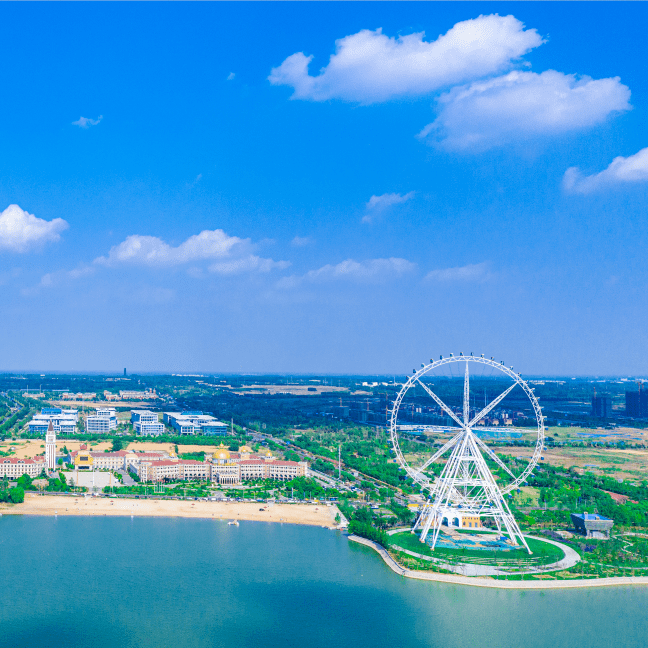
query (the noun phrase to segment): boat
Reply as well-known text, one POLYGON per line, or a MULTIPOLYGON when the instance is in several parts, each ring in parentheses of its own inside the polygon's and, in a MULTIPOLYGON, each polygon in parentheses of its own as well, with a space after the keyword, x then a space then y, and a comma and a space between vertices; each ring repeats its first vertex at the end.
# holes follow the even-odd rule
POLYGON ((228 525, 232 525, 239 526, 239 524, 238 520, 233 520, 229 522, 228 521, 228 525))

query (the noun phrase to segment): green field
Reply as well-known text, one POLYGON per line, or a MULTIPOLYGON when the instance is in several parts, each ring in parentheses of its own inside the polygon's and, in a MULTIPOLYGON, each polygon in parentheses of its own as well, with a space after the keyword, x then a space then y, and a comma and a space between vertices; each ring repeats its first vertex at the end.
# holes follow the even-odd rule
POLYGON ((419 541, 418 536, 409 532, 402 532, 390 536, 391 544, 394 549, 401 548, 427 556, 453 561, 487 564, 506 565, 504 564, 542 565, 556 562, 564 558, 564 552, 557 546, 534 539, 526 538, 533 555, 528 555, 524 549, 509 551, 493 551, 473 549, 450 549, 438 547, 434 551, 426 544, 419 541))

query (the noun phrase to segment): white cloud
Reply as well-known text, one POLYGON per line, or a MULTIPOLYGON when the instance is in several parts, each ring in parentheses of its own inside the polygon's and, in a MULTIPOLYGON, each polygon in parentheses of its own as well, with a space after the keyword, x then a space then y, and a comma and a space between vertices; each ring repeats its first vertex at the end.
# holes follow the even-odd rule
POLYGON ((435 282, 481 282, 488 281, 493 276, 489 269, 489 265, 486 261, 478 264, 470 264, 465 266, 434 270, 430 272, 425 276, 424 281, 435 282))
POLYGON ((291 245, 295 247, 303 247, 312 244, 314 241, 312 237, 308 236, 304 237, 296 236, 291 240, 291 245))
POLYGON ((276 261, 266 258, 262 258, 256 255, 249 255, 245 257, 228 261, 222 261, 211 265, 207 268, 210 272, 223 275, 231 275, 244 273, 257 272, 266 273, 276 269, 285 269, 292 264, 287 261, 276 261))
POLYGON ((36 217, 23 210, 17 204, 11 204, 0 215, 0 249, 5 249, 17 252, 25 252, 30 249, 39 247, 48 242, 55 242, 60 240, 60 233, 70 226, 65 220, 58 218, 48 221, 36 217))
POLYGON ((423 138, 433 135, 445 148, 477 151, 512 142, 547 135, 554 135, 593 126, 602 122, 612 113, 630 110, 630 91, 617 77, 594 80, 588 77, 578 78, 574 75, 568 75, 552 70, 540 73, 513 71, 504 76, 453 89, 438 98, 439 113, 437 119, 418 135, 423 138))
POLYGON ((98 119, 93 119, 84 117, 80 117, 79 120, 72 122, 72 124, 84 129, 88 129, 89 127, 98 125, 103 119, 103 115, 99 115, 98 119))
POLYGON ((637 153, 628 157, 617 156, 604 171, 585 177, 577 167, 570 167, 565 173, 563 180, 563 187, 567 192, 586 194, 608 187, 636 183, 648 182, 648 148, 644 148, 637 153))
POLYGON ((229 81, 234 80, 235 76, 235 74, 236 73, 232 72, 227 76, 227 80, 229 81))
POLYGON ((136 265, 154 267, 169 267, 201 261, 210 261, 214 262, 207 268, 210 272, 227 275, 245 272, 263 272, 288 267, 289 262, 262 258, 254 254, 255 246, 250 240, 228 235, 220 230, 206 230, 197 235, 192 236, 175 248, 157 237, 136 235, 129 236, 121 243, 111 248, 108 255, 95 259, 94 264, 112 267, 123 265, 136 265))
POLYGON ((287 85, 295 88, 292 98, 319 101, 338 99, 366 104, 390 100, 395 97, 427 94, 442 88, 501 72, 509 68, 513 62, 544 42, 535 29, 525 30, 523 24, 513 16, 484 15, 458 23, 445 34, 430 42, 424 40, 425 34, 421 32, 393 38, 384 35, 381 30, 364 30, 337 40, 335 52, 317 77, 309 75, 308 68, 313 57, 300 52, 291 55, 278 67, 272 69, 268 80, 275 85, 287 85))
POLYGON ((401 258, 392 258, 367 259, 366 261, 359 262, 352 259, 348 259, 335 265, 328 264, 318 269, 309 271, 303 276, 292 276, 283 278, 277 282, 277 287, 287 289, 293 288, 305 283, 323 283, 332 281, 375 282, 379 282, 399 277, 412 272, 417 268, 416 264, 401 258))
POLYGON ((379 213, 394 205, 402 203, 407 201, 414 197, 415 193, 413 190, 403 195, 396 193, 388 193, 380 195, 381 196, 372 195, 370 199, 366 204, 367 213, 362 219, 362 223, 371 223, 377 213, 379 213))

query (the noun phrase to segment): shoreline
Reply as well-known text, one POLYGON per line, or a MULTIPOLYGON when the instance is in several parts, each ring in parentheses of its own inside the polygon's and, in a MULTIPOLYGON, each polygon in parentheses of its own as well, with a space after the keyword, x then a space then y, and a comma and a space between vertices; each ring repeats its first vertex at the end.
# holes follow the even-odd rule
POLYGON ((591 587, 605 587, 635 585, 648 585, 648 577, 616 577, 601 579, 578 579, 559 581, 502 581, 483 578, 415 571, 404 568, 393 559, 383 547, 372 541, 355 535, 348 535, 349 540, 373 549, 378 553, 390 569, 402 577, 414 579, 477 587, 508 589, 569 589, 591 587))
POLYGON ((336 506, 305 504, 271 504, 259 502, 223 502, 180 500, 148 500, 61 496, 46 496, 26 494, 24 504, 0 505, 0 515, 84 516, 176 517, 275 522, 316 526, 334 529, 338 527, 334 520, 338 510, 336 506))

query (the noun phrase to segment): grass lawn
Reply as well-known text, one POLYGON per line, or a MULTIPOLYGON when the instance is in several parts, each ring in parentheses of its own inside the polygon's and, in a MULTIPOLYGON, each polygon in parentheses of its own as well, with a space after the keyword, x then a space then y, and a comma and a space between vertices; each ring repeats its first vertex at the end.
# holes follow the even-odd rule
POLYGON ((528 564, 547 564, 559 561, 564 557, 564 553, 559 547, 542 541, 526 538, 533 555, 529 556, 524 549, 504 552, 472 549, 457 549, 437 548, 433 551, 426 543, 421 543, 416 535, 409 532, 403 532, 390 536, 392 546, 415 552, 425 556, 430 556, 443 559, 466 559, 466 562, 495 562, 499 563, 523 561, 528 564))

